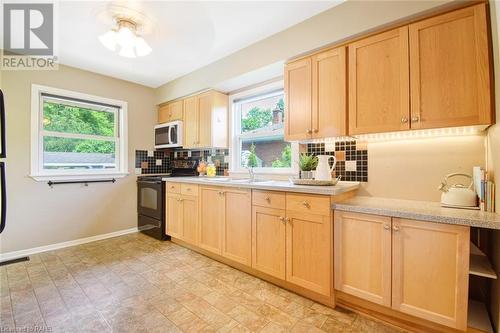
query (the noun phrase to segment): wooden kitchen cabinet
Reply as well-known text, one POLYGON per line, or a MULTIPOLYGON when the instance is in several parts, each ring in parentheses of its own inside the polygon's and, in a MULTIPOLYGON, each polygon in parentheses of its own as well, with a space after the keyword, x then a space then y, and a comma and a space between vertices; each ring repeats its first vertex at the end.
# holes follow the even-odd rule
POLYGON ((252 225, 252 268, 280 279, 285 280, 286 244, 286 211, 282 209, 271 208, 253 205, 253 214, 252 225))
POLYGON ((252 267, 260 271, 330 298, 332 287, 333 232, 330 209, 330 200, 328 196, 308 195, 292 193, 281 194, 270 191, 255 191, 253 207, 252 236, 252 267), (286 203, 286 210, 274 207, 285 207, 286 203))
POLYGON ((207 148, 211 147, 224 148, 228 146, 228 96, 216 91, 210 91, 202 94, 190 97, 184 100, 184 139, 183 148, 207 148))
POLYGON ((322 52, 308 58, 289 63, 285 68, 285 92, 286 96, 285 135, 287 140, 295 140, 343 136, 347 134, 346 109, 346 48, 343 46, 322 52))
POLYGON ((462 330, 467 330, 467 314, 468 294, 470 227, 453 225, 393 218, 392 254, 393 258, 392 295, 392 305, 393 309, 454 328, 462 330))
POLYGON ((223 237, 222 242, 222 256, 251 267, 252 235, 252 197, 250 189, 245 190, 241 190, 229 188, 224 188, 224 207, 223 228, 222 233, 223 237))
POLYGON ((198 242, 198 200, 196 196, 183 195, 181 198, 182 208, 182 216, 183 230, 183 234, 181 239, 191 244, 196 245, 198 242))
POLYGON ((224 215, 225 204, 224 203, 223 188, 219 187, 201 187, 199 192, 200 204, 199 231, 198 246, 213 253, 221 255, 222 253, 222 230, 224 215))
POLYGON ((167 196, 166 230, 168 235, 172 237, 182 239, 183 237, 183 220, 182 216, 183 212, 182 204, 181 200, 182 196, 178 194, 168 193, 167 196))
POLYGON ((466 330, 467 323, 470 227, 355 213, 334 211, 335 289, 362 299, 385 306, 406 314, 460 330, 466 330))
POLYGON ((198 99, 196 95, 192 97, 187 98, 183 101, 184 105, 184 118, 183 129, 184 133, 183 138, 183 148, 196 148, 198 144, 199 140, 199 112, 198 99))
POLYGON ((492 124, 491 90, 491 83, 489 59, 486 4, 479 4, 417 22, 409 25, 410 51, 411 104, 411 127, 415 129, 439 128, 444 127, 488 124, 492 124))
POLYGON ((172 102, 160 107, 158 111, 158 123, 164 123, 183 119, 183 106, 184 104, 182 100, 172 102))
POLYGON ((326 296, 330 296, 332 289, 331 280, 333 268, 332 257, 333 246, 332 243, 333 234, 331 216, 317 215, 306 213, 300 213, 287 210, 286 241, 286 280, 299 286, 326 296))
POLYGON ((346 82, 346 47, 342 46, 312 56, 312 138, 338 137, 347 135, 347 119, 346 96, 347 89, 346 82))
POLYGON ((390 217, 335 211, 334 216, 334 263, 335 289, 385 306, 391 306, 391 221, 390 217))
POLYGON ((410 129, 409 114, 409 65, 408 26, 399 28, 359 40, 349 45, 349 135, 357 134, 374 133, 406 130, 410 129))
POLYGON ((312 132, 311 125, 312 116, 311 111, 312 91, 311 87, 312 81, 312 62, 311 58, 306 58, 290 63, 285 66, 285 72, 284 76, 285 86, 285 139, 289 141, 298 140, 311 137, 312 132))

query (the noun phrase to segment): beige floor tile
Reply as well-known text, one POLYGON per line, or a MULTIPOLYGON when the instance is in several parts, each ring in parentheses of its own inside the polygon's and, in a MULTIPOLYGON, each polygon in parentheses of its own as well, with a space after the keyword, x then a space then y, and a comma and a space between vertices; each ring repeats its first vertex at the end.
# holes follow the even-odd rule
POLYGON ((170 242, 160 242, 138 233, 30 256, 30 261, 0 267, 0 318, 4 327, 28 328, 50 326, 53 332, 179 332, 299 332, 351 332, 398 333, 402 331, 342 309, 331 309, 170 242))
POLYGON ((228 315, 251 331, 257 331, 263 328, 269 321, 263 317, 254 312, 249 309, 242 306, 237 306, 228 313, 228 315))

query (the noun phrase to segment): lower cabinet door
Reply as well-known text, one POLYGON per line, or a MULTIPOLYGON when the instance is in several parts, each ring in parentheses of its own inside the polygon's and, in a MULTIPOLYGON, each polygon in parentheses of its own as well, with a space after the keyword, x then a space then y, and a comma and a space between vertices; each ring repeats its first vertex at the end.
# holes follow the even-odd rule
POLYGON ((285 263, 286 239, 285 210, 276 209, 257 206, 253 206, 252 211, 252 268, 267 274, 283 280, 285 279, 285 263))
POLYGON ((252 202, 251 197, 251 190, 236 190, 228 188, 224 190, 225 204, 225 214, 223 224, 222 255, 227 258, 249 266, 251 265, 251 220, 251 206, 252 202))
POLYGON ((182 205, 183 227, 183 240, 193 245, 197 245, 198 241, 198 202, 197 197, 193 196, 187 196, 183 195, 182 198, 182 205))
POLYGON ((179 239, 183 239, 183 218, 182 214, 183 212, 182 207, 181 196, 176 194, 169 193, 167 196, 167 202, 166 225, 167 235, 179 239))
POLYGON ((335 289, 369 301, 375 303, 391 307, 391 217, 380 216, 338 211, 334 211, 334 280, 335 289))
POLYGON ((468 290, 470 227, 394 218, 393 223, 393 252, 392 307, 396 310, 444 325, 466 331, 467 323, 468 290))
POLYGON ((198 246, 221 256, 222 244, 222 226, 224 218, 224 203, 223 188, 217 187, 201 187, 199 198, 200 202, 199 233, 198 246))
POLYGON ((287 211, 286 240, 286 280, 299 286, 329 297, 332 291, 333 257, 333 231, 331 217, 306 213, 302 213, 287 211))

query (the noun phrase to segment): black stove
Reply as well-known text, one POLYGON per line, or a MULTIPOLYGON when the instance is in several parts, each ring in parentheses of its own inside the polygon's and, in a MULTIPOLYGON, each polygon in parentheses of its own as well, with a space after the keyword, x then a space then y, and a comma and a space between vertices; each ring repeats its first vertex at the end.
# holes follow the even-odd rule
POLYGON ((174 160, 172 163, 172 172, 168 174, 140 175, 137 179, 137 183, 138 193, 137 198, 138 206, 138 227, 139 231, 150 236, 160 240, 171 239, 166 233, 166 198, 165 183, 162 179, 168 177, 184 177, 197 176, 198 174, 196 170, 198 165, 198 160, 190 160, 174 160))

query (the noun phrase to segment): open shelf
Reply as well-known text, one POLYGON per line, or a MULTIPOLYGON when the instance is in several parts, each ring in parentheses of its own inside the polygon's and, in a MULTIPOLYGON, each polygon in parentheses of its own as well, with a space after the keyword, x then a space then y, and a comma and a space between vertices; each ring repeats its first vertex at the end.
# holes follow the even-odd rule
POLYGON ((493 333, 493 329, 490 320, 485 304, 481 302, 473 300, 469 300, 468 307, 468 327, 477 330, 481 332, 493 333))
POLYGON ((493 279, 498 279, 497 275, 493 268, 488 258, 476 245, 471 242, 470 249, 470 261, 469 274, 488 278, 493 279))

